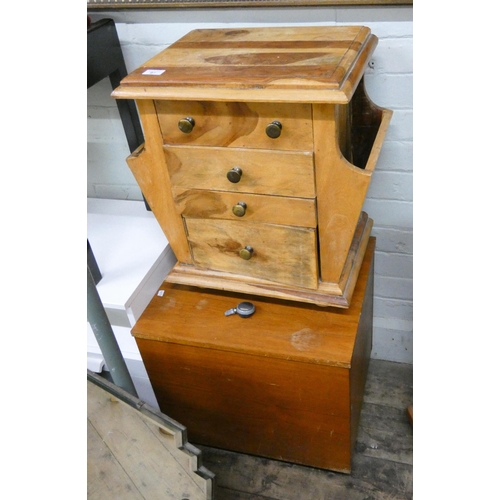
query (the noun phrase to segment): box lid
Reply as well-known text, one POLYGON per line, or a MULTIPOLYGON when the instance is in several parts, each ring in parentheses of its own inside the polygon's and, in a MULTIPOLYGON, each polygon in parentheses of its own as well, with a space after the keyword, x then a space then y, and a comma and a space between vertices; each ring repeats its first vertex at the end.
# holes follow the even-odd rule
POLYGON ((350 368, 359 329, 369 329, 371 334, 373 259, 376 240, 372 237, 369 242, 349 309, 332 308, 233 293, 164 283, 131 331, 135 338, 201 348, 322 365, 350 368), (250 301, 256 306, 256 312, 248 318, 242 318, 237 315, 225 317, 224 312, 236 306, 241 301, 250 301))
POLYGON ((113 93, 113 97, 138 99, 142 98, 234 101, 317 102, 334 102, 345 103, 349 101, 377 44, 377 39, 366 26, 315 26, 311 27, 277 27, 230 29, 200 29, 192 31, 127 76, 113 93))

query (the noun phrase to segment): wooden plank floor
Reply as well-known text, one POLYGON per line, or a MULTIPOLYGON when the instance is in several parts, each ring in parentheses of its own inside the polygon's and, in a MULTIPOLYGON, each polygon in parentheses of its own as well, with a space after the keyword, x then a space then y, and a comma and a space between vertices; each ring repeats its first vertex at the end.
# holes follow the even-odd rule
POLYGON ((202 452, 204 466, 216 475, 215 500, 354 500, 405 500, 413 498, 413 437, 412 426, 407 414, 407 408, 412 402, 413 371, 411 365, 371 359, 361 416, 352 474, 348 475, 291 464, 197 445, 202 452))

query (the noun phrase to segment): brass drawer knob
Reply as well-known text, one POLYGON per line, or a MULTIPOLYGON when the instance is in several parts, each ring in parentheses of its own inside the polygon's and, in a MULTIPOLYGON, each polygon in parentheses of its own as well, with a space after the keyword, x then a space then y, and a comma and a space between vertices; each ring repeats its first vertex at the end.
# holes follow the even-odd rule
POLYGON ((240 168, 236 166, 227 172, 227 177, 229 181, 233 183, 237 183, 241 180, 242 172, 241 168, 240 168))
POLYGON ((240 250, 239 255, 242 259, 246 260, 250 260, 253 254, 254 249, 250 246, 245 246, 244 248, 240 250))
POLYGON ((193 118, 191 117, 187 117, 182 119, 178 121, 178 127, 182 132, 187 134, 191 132, 195 126, 195 122, 193 118))
POLYGON ((247 206, 245 202, 240 201, 235 205, 232 208, 232 210, 233 214, 239 217, 241 217, 245 215, 247 206))
POLYGON ((266 129, 266 133, 269 137, 274 139, 279 137, 281 134, 282 128, 282 124, 278 121, 274 121, 267 125, 266 129))

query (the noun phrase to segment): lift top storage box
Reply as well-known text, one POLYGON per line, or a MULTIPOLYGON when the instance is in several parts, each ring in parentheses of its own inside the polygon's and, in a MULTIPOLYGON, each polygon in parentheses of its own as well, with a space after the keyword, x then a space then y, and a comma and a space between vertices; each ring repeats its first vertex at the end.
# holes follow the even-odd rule
POLYGON ((373 287, 373 260, 375 241, 370 239, 349 309, 329 308, 270 298, 250 298, 257 309, 251 317, 227 316, 223 313, 249 297, 229 292, 201 290, 181 285, 165 283, 132 330, 138 345, 161 410, 185 425, 191 442, 327 469, 350 472, 372 341, 373 287))
POLYGON ((285 299, 327 306, 349 307, 373 221, 361 210, 392 112, 375 106, 365 94, 364 72, 378 40, 365 26, 314 27, 242 28, 192 31, 127 76, 112 96, 136 100, 144 129, 145 143, 126 160, 179 261, 167 277, 169 282, 285 299))

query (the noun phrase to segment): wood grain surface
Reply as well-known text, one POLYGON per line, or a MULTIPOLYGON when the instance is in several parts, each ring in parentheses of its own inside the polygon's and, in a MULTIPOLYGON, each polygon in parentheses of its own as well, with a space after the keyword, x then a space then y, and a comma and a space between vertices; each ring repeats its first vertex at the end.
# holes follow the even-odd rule
POLYGON ((166 162, 163 151, 163 142, 153 101, 146 100, 137 102, 145 137, 145 145, 137 150, 127 158, 127 163, 143 193, 145 198, 174 252, 178 260, 187 263, 191 263, 192 259, 186 238, 183 221, 181 215, 177 214, 171 191, 171 183, 166 166, 166 162))
POLYGON ((171 183, 173 187, 202 189, 294 197, 311 198, 315 197, 315 186, 313 160, 312 152, 308 153, 233 148, 169 146, 165 146, 164 151, 171 183), (227 172, 236 166, 242 169, 241 180, 237 183, 230 182, 227 178, 227 172))
POLYGON ((261 223, 233 221, 226 220, 186 218, 185 222, 194 262, 200 268, 231 273, 244 277, 262 278, 280 284, 312 289, 316 289, 318 285, 316 234, 315 229, 261 223), (246 247, 251 247, 253 252, 249 260, 242 259, 238 253, 246 247))
POLYGON ((211 146, 310 151, 313 143, 311 105, 306 103, 291 103, 283 104, 271 102, 252 103, 238 102, 192 101, 157 100, 155 103, 165 144, 211 146), (266 125, 278 119, 282 125, 281 135, 275 139, 268 137, 265 132, 266 125), (190 133, 182 133, 178 127, 178 120, 189 116, 194 119, 195 125, 190 133))
POLYGON ((276 284, 268 279, 245 276, 243 280, 240 274, 211 270, 207 270, 191 265, 176 264, 165 279, 166 282, 222 290, 231 290, 241 293, 268 297, 272 297, 330 307, 349 308, 353 293, 370 237, 373 220, 369 219, 366 213, 362 212, 354 235, 340 279, 339 283, 319 282, 317 290, 287 286, 283 284, 276 284))
POLYGON ((317 224, 315 199, 295 198, 280 196, 269 196, 244 193, 238 193, 197 189, 190 189, 172 188, 174 199, 178 211, 186 217, 210 218, 246 221, 261 222, 289 226, 316 228, 317 224), (242 201, 246 205, 245 214, 238 218, 232 211, 234 206, 242 201))
POLYGON ((375 239, 371 238, 363 262, 349 309, 331 308, 224 291, 208 290, 163 282, 160 295, 155 295, 131 331, 136 339, 142 338, 159 342, 176 343, 210 349, 215 349, 267 357, 277 357, 282 359, 350 368, 359 318, 362 309, 365 291, 370 271, 370 263, 374 256, 375 239), (225 317, 223 313, 243 300, 248 300, 255 304, 257 312, 249 318, 225 317), (306 349, 298 349, 303 341, 306 349), (209 318, 211 327, 206 327, 209 318), (248 333, 242 334, 241 328, 248 333))
POLYGON ((135 337, 160 407, 188 427, 193 440, 198 443, 336 471, 350 472, 371 346, 373 307, 373 263, 374 243, 372 239, 364 259, 351 306, 348 311, 260 298, 253 298, 225 292, 207 291, 175 285, 163 285, 160 294, 155 297, 132 330, 135 337), (257 308, 255 314, 248 318, 223 314, 242 300, 251 300, 257 308))
POLYGON ((349 102, 378 40, 368 28, 360 26, 339 26, 333 27, 317 26, 305 27, 283 27, 195 30, 189 33, 127 76, 113 93, 116 98, 132 98, 189 99, 224 101, 324 102, 349 102))
POLYGON ((371 359, 369 367, 351 474, 349 475, 281 461, 199 445, 203 452, 204 464, 217 474, 216 495, 217 500, 289 500, 320 499, 351 500, 413 500, 413 430, 406 413, 406 408, 412 402, 413 382, 413 365, 375 359, 371 359))
POLYGON ((147 141, 142 153, 132 155, 127 161, 179 260, 166 279, 171 282, 291 299, 325 306, 348 307, 373 220, 362 220, 362 208, 392 112, 374 105, 365 92, 363 74, 368 60, 378 41, 367 26, 298 26, 230 29, 193 30, 124 79, 122 94, 118 88, 112 95, 137 99, 147 141), (234 256, 243 247, 260 247, 245 267, 234 256), (249 208, 238 220, 231 214, 238 203, 249 208))

